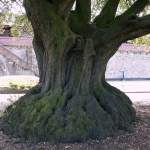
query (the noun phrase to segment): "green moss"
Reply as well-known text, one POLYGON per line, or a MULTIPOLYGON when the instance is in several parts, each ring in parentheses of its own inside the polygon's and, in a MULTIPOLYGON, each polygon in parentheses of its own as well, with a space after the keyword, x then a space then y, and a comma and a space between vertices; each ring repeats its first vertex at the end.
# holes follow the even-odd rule
POLYGON ((8 124, 6 129, 10 131, 28 139, 28 140, 43 141, 57 142, 83 141, 89 138, 103 137, 112 133, 114 129, 114 121, 117 129, 120 125, 128 126, 131 118, 134 118, 134 116, 128 116, 125 113, 132 114, 132 112, 128 111, 127 105, 122 106, 123 102, 113 99, 117 97, 111 95, 105 88, 100 88, 100 87, 96 89, 102 92, 98 95, 100 99, 98 102, 93 96, 89 95, 85 96, 81 95, 74 96, 68 100, 66 94, 62 94, 62 91, 59 89, 55 89, 52 93, 52 91, 44 96, 40 99, 36 99, 32 96, 25 97, 20 101, 15 104, 14 107, 10 107, 7 114, 5 118, 8 124), (123 118, 127 116, 128 119, 123 118), (111 116, 110 111, 112 114, 111 116))
POLYGON ((8 118, 7 118, 9 123, 15 132, 19 132, 19 135, 21 135, 28 139, 40 140, 44 139, 55 140, 68 139, 76 139, 88 137, 89 130, 93 127, 94 123, 88 118, 86 114, 79 105, 70 111, 68 115, 64 118, 64 113, 62 110, 63 107, 65 102, 65 96, 55 95, 56 94, 49 96, 47 96, 43 97, 43 98, 33 102, 29 105, 25 105, 21 108, 20 109, 20 105, 16 105, 15 108, 11 108, 11 109, 12 110, 8 112, 13 112, 13 116, 12 114, 8 114, 8 118), (19 113, 18 117, 15 115, 19 113))
POLYGON ((68 118, 68 123, 69 123, 66 130, 67 130, 69 136, 71 134, 75 137, 73 138, 79 139, 86 140, 84 139, 88 138, 90 130, 94 128, 95 128, 95 126, 94 121, 90 120, 87 115, 84 111, 81 110, 83 109, 78 109, 80 110, 75 110, 75 111, 69 114, 67 120, 68 118))

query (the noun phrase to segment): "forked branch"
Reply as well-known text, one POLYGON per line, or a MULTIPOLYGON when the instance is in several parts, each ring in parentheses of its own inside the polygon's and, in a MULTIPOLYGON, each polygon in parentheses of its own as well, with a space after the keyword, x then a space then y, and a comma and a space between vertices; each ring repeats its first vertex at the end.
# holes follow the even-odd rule
POLYGON ((107 39, 107 42, 114 41, 112 42, 117 41, 121 43, 131 39, 136 38, 140 36, 142 36, 149 33, 150 31, 150 19, 149 15, 144 17, 140 17, 136 16, 138 14, 147 6, 149 5, 149 0, 137 0, 130 8, 121 15, 115 18, 114 22, 111 23, 111 25, 108 30, 110 30, 109 33, 109 35, 106 34, 104 39, 107 39))

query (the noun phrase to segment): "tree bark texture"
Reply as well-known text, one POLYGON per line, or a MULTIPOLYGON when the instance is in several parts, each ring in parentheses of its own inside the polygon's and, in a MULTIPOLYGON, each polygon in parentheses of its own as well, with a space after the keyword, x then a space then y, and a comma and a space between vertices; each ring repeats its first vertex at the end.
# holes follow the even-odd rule
POLYGON ((108 30, 104 37, 105 32, 89 25, 84 24, 85 27, 80 35, 77 31, 80 31, 81 25, 78 29, 71 25, 71 27, 68 26, 69 23, 58 15, 54 13, 53 8, 47 9, 46 5, 51 5, 38 0, 38 4, 32 2, 28 0, 25 0, 25 5, 28 16, 31 21, 34 31, 34 38, 33 43, 35 52, 37 57, 40 75, 40 80, 38 85, 31 90, 28 94, 24 96, 12 106, 9 107, 4 117, 5 123, 4 130, 16 134, 29 140, 57 142, 67 142, 84 141, 91 138, 100 138, 112 135, 118 130, 123 129, 127 130, 129 126, 135 119, 135 113, 130 100, 125 94, 108 84, 105 80, 105 73, 107 64, 110 58, 117 50, 121 43, 120 41, 109 42, 105 36, 111 35, 112 31, 108 30), (97 36, 102 35, 101 41, 97 42, 97 36), (44 11, 41 10, 45 7, 44 11))

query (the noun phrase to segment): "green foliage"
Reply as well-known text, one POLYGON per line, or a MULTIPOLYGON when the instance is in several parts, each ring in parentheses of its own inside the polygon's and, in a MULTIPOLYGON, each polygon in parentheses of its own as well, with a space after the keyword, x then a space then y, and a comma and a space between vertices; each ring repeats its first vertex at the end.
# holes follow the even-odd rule
POLYGON ((4 32, 3 31, 3 20, 5 20, 5 16, 6 17, 3 13, 0 13, 0 33, 4 32))
POLYGON ((123 12, 124 11, 130 7, 136 0, 121 0, 120 3, 120 8, 123 12))
POLYGON ((149 45, 150 45, 150 37, 148 36, 142 36, 144 37, 137 38, 128 42, 131 42, 129 43, 136 44, 149 45))
POLYGON ((27 18, 26 15, 19 15, 21 16, 16 16, 15 19, 14 24, 12 26, 12 35, 15 36, 20 36, 25 34, 30 35, 31 35, 32 37, 33 33, 32 29, 31 24, 27 18))
POLYGON ((106 0, 93 0, 92 3, 92 14, 91 19, 93 20, 96 16, 101 10, 104 5, 106 2, 106 0))
POLYGON ((9 82, 9 86, 11 89, 18 90, 27 90, 33 87, 34 85, 35 87, 35 82, 32 82, 31 84, 31 82, 27 84, 28 83, 22 83, 15 81, 17 82, 13 81, 11 82, 9 82))
POLYGON ((0 34, 4 33, 3 32, 3 29, 4 25, 8 25, 12 26, 12 36, 21 36, 25 34, 28 35, 32 36, 33 34, 32 28, 31 24, 27 18, 28 17, 24 14, 21 15, 17 14, 17 15, 13 13, 9 10, 6 9, 6 10, 1 11, 0 14, 0 34))
POLYGON ((9 84, 10 88, 14 89, 18 89, 18 85, 14 84, 10 82, 9 84))
POLYGON ((0 13, 0 34, 4 33, 3 32, 3 29, 4 25, 11 24, 13 20, 13 14, 10 12, 6 10, 0 13))

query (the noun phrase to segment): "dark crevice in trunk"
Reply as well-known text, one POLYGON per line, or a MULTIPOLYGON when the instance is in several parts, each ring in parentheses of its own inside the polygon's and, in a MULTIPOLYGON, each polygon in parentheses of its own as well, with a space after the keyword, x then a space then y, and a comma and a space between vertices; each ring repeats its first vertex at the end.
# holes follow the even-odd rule
POLYGON ((101 108, 107 113, 108 113, 111 117, 112 113, 108 111, 110 110, 101 102, 104 100, 100 99, 94 92, 94 95, 101 108))
POLYGON ((62 108, 62 111, 65 113, 66 112, 69 101, 73 98, 73 95, 69 95, 71 96, 66 97, 65 102, 62 108))

